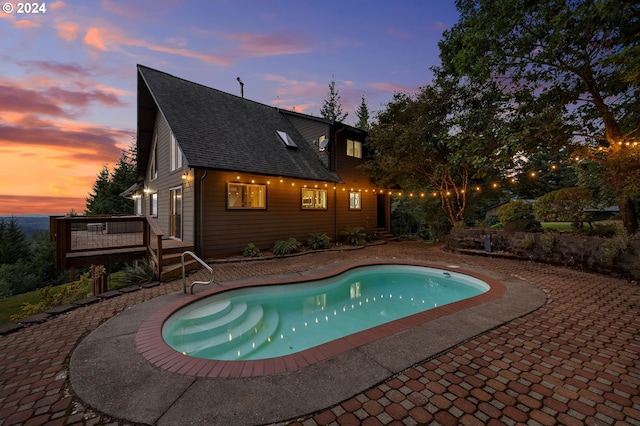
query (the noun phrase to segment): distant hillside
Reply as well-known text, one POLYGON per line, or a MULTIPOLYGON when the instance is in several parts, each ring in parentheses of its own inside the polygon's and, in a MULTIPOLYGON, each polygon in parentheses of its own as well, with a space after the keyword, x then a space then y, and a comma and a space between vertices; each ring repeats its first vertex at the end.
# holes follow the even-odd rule
POLYGON ((48 231, 49 227, 49 216, 37 215, 17 215, 15 216, 0 216, 0 221, 4 220, 5 223, 10 221, 12 217, 15 217, 16 221, 20 226, 27 237, 30 237, 34 232, 43 230, 48 231))

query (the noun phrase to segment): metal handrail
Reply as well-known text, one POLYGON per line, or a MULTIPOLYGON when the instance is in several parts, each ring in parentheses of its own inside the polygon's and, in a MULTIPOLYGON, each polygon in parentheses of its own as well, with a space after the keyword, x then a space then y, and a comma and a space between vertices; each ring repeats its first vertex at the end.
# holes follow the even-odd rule
POLYGON ((202 284, 204 285, 213 284, 214 280, 214 276, 213 269, 201 259, 197 255, 191 251, 185 251, 181 257, 182 274, 183 284, 183 291, 186 295, 186 283, 185 260, 185 255, 190 255, 193 259, 197 261, 211 273, 210 279, 208 282, 200 281, 195 281, 191 284, 190 289, 190 294, 193 294, 193 287, 197 284, 202 284))

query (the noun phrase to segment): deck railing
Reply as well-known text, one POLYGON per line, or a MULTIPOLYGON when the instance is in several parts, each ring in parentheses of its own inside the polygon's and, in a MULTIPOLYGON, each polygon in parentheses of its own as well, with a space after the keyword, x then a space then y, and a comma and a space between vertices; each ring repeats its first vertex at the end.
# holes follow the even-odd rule
POLYGON ((157 269, 158 277, 162 272, 162 244, 163 234, 153 218, 149 216, 112 215, 108 216, 50 216, 50 239, 56 242, 56 267, 63 269, 79 266, 86 266, 100 260, 109 261, 147 253, 157 269))

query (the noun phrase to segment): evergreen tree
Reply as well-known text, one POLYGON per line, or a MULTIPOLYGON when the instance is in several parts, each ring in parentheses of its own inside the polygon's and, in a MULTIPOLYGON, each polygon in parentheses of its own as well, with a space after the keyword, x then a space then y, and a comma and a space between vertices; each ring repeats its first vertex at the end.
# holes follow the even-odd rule
POLYGON ((127 150, 123 150, 120 158, 114 167, 112 174, 106 164, 99 173, 89 196, 86 200, 86 213, 94 215, 103 214, 133 214, 133 204, 132 200, 121 197, 120 194, 136 182, 137 177, 136 160, 136 150, 134 144, 127 150))
POLYGON ((109 189, 110 185, 109 178, 109 170, 108 165, 104 164, 97 176, 96 182, 94 184, 91 192, 86 200, 86 213, 94 215, 103 214, 112 214, 112 208, 109 197, 109 189))
POLYGON ((370 127, 369 120, 370 119, 368 107, 364 95, 363 95, 361 99, 361 103, 356 113, 358 120, 356 127, 365 131, 369 131, 370 127))
POLYGON ((340 95, 338 90, 335 84, 335 80, 332 75, 332 79, 329 84, 329 90, 327 94, 327 97, 324 101, 323 106, 320 111, 321 115, 325 118, 337 122, 343 122, 349 114, 347 113, 343 113, 341 103, 340 95))
POLYGON ((12 217, 7 224, 4 220, 0 220, 2 224, 0 238, 0 264, 8 264, 12 265, 17 263, 20 259, 27 261, 30 256, 30 249, 25 234, 15 218, 16 217, 12 217))
POLYGON ((111 176, 109 191, 110 198, 112 202, 112 214, 133 214, 133 200, 119 195, 137 181, 137 172, 135 159, 135 148, 131 147, 126 151, 123 150, 121 156, 116 165, 111 176))

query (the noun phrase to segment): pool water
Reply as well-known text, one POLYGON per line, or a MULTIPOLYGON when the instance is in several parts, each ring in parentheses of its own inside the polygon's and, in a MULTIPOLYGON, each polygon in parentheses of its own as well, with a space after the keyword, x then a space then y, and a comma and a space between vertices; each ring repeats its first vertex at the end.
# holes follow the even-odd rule
POLYGON ((481 294, 489 290, 489 286, 479 279, 458 273, 425 267, 401 265, 377 265, 354 268, 334 277, 312 282, 245 288, 216 294, 189 305, 177 311, 164 323, 162 333, 166 342, 177 351, 195 357, 219 360, 255 360, 289 355, 355 333, 414 314, 481 294))

